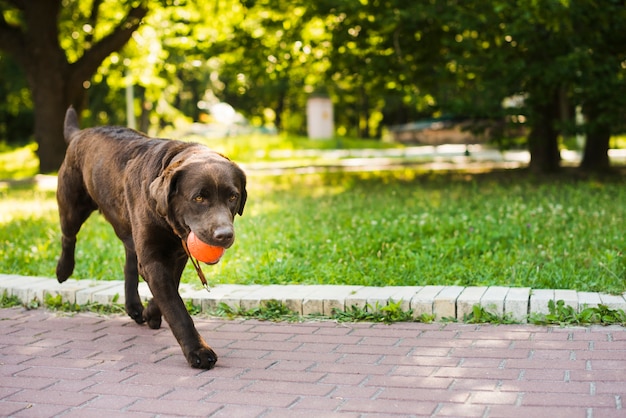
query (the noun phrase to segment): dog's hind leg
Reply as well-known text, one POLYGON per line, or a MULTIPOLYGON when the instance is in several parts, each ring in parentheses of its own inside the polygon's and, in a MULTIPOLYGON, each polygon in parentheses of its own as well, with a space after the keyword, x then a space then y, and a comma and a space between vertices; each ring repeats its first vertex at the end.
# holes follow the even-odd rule
POLYGON ((70 277, 74 269, 75 263, 75 253, 76 237, 81 227, 93 211, 98 207, 85 190, 80 177, 75 175, 70 175, 62 168, 59 174, 59 184, 57 192, 57 196, 62 236, 62 251, 56 267, 56 274, 58 282, 62 283, 70 277))
POLYGON ((145 322, 143 315, 144 308, 141 301, 138 291, 138 286, 139 276, 138 271, 137 256, 134 249, 125 244, 126 259, 124 268, 125 284, 125 308, 127 313, 136 323, 141 324, 145 322))

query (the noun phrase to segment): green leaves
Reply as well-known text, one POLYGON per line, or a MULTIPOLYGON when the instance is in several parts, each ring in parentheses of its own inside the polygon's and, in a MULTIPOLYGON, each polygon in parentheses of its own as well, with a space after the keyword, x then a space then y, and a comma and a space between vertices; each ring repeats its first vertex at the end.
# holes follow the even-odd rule
POLYGON ((566 305, 563 300, 555 301, 551 300, 548 303, 548 314, 530 314, 529 322, 540 325, 544 325, 555 324, 563 326, 570 325, 626 325, 626 313, 621 309, 610 309, 607 305, 600 304, 596 307, 586 307, 578 313, 572 306, 566 305))

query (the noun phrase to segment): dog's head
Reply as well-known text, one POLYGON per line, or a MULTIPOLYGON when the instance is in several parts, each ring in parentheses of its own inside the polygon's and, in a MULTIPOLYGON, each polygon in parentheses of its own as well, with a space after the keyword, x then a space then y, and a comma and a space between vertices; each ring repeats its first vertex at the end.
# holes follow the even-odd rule
POLYGON ((155 209, 160 216, 166 218, 168 222, 184 240, 191 230, 199 239, 208 244, 228 248, 233 244, 235 235, 233 221, 236 214, 242 215, 247 197, 245 172, 228 158, 202 147, 190 147, 177 154, 167 165, 156 179, 150 184, 149 191, 155 209))

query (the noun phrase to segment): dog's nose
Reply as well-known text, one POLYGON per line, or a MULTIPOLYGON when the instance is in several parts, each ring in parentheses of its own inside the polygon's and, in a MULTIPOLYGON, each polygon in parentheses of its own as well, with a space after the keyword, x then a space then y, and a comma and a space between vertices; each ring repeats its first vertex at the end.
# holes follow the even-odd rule
POLYGON ((213 234, 213 238, 216 243, 226 246, 232 244, 234 237, 234 231, 232 227, 225 226, 223 227, 219 227, 215 230, 213 234))

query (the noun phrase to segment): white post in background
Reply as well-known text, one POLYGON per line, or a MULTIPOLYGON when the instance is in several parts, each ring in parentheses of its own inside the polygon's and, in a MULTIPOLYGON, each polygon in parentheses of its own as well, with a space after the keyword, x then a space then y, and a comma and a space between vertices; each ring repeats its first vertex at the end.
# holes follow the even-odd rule
MULTIPOLYGON (((582 106, 578 105, 575 109, 575 117, 576 125, 579 127, 583 126, 585 122, 585 120, 584 116, 582 112, 582 106)), ((582 133, 577 133, 576 137, 576 141, 578 146, 580 150, 583 150, 585 146, 586 140, 586 135, 582 133)))
POLYGON ((312 95, 307 101, 307 132, 310 139, 330 139, 334 137, 334 122, 333 105, 331 99, 324 95, 312 95))
POLYGON ((126 72, 126 106, 127 122, 127 126, 132 129, 136 129, 136 120, 134 110, 134 91, 132 79, 129 69, 126 72))

